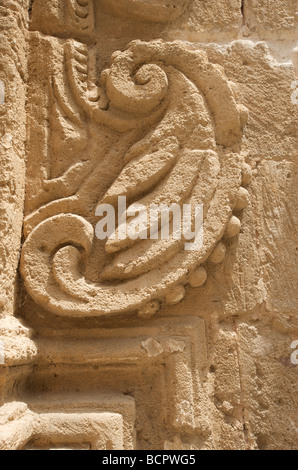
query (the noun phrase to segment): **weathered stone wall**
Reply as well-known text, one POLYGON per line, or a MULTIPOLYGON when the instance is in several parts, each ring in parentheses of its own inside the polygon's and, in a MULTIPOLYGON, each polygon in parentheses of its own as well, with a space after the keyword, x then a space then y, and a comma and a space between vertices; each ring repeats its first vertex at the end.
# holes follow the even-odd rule
MULTIPOLYGON (((100 449, 263 449, 297 449, 297 358, 298 340, 297 301, 297 66, 297 3, 293 0, 158 0, 0 0, 0 449, 61 448, 100 449), (98 204, 111 204, 116 210, 119 196, 126 197, 129 204, 142 203, 149 214, 150 204, 203 204, 204 239, 195 251, 184 250, 186 239, 176 240, 171 227, 169 239, 135 240, 118 236, 122 227, 115 225, 116 237, 99 241, 94 232, 100 219, 96 211, 98 204)), ((151 229, 147 220, 143 228, 147 235, 151 229)))

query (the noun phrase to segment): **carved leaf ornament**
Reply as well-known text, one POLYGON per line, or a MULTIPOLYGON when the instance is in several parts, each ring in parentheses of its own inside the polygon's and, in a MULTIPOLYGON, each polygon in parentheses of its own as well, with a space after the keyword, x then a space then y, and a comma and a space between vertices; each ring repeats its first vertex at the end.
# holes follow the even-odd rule
MULTIPOLYGON (((91 282, 85 275, 85 266, 94 242, 95 228, 84 212, 84 205, 89 191, 94 193, 101 171, 100 163, 74 193, 64 197, 54 189, 49 200, 26 218, 25 225, 26 240, 22 251, 21 270, 26 289, 34 301, 48 311, 60 316, 87 317, 103 316, 138 311, 145 317, 155 314, 161 302, 176 303, 183 299, 186 283, 196 288, 206 281, 206 272, 203 266, 208 260, 219 264, 227 251, 222 240, 239 234, 241 223, 235 215, 247 205, 249 195, 244 187, 250 181, 250 171, 239 151, 244 127, 247 120, 247 110, 236 102, 234 85, 228 81, 222 68, 209 62, 205 52, 190 49, 180 42, 167 43, 159 40, 149 42, 133 41, 124 52, 117 52, 112 56, 110 68, 102 73, 101 87, 90 86, 88 79, 88 48, 82 44, 71 40, 65 43, 65 73, 72 97, 67 99, 67 94, 53 75, 53 87, 56 99, 72 121, 82 125, 84 118, 119 132, 124 138, 137 130, 142 132, 142 138, 134 143, 123 156, 123 168, 114 182, 93 207, 93 216, 98 204, 111 204, 117 209, 118 196, 126 197, 128 204, 140 203, 149 209, 150 205, 203 204, 204 216, 204 234, 201 249, 188 251, 184 249, 185 239, 175 239, 172 234, 166 239, 132 240, 128 237, 120 239, 110 237, 105 244, 106 251, 112 254, 112 262, 100 269, 100 283, 91 282)), ((121 9, 122 2, 111 1, 112 7, 121 9)))

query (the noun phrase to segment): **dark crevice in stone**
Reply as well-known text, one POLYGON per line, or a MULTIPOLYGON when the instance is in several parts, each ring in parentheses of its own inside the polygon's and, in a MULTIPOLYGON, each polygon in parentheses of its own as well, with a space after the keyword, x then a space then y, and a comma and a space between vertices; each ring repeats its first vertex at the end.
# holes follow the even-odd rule
POLYGON ((246 24, 245 13, 245 0, 241 0, 241 10, 242 20, 242 24, 244 25, 246 24))
POLYGON ((30 0, 29 3, 29 7, 28 12, 29 16, 29 20, 31 20, 32 12, 33 5, 35 0, 30 0))

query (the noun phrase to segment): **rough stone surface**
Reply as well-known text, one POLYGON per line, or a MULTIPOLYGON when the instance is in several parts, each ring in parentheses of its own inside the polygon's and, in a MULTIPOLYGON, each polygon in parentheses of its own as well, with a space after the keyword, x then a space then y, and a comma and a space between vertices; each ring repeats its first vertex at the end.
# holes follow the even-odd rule
MULTIPOLYGON (((0 0, 0 449, 197 450, 272 450, 297 448, 297 360, 298 339, 297 292, 297 86, 298 60, 296 38, 297 6, 295 0, 157 0, 0 0), (203 242, 196 250, 186 250, 187 236, 175 239, 172 222, 168 238, 135 240, 121 236, 121 222, 117 221, 113 236, 104 241, 96 238, 100 217, 96 211, 98 204, 111 204, 117 210, 119 196, 128 198, 128 216, 133 203, 144 204, 146 217, 151 204, 203 205, 203 242)), ((151 231, 147 216, 141 230, 146 236, 151 231)), ((134 230, 136 220, 129 218, 129 229, 134 230)), ((156 220, 158 230, 163 218, 159 213, 156 220)))

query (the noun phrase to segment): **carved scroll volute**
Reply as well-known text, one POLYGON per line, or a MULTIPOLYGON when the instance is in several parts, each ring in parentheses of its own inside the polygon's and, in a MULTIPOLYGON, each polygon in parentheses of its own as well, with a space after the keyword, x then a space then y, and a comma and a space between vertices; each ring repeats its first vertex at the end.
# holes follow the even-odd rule
MULTIPOLYGON (((199 286, 205 282, 206 274, 203 265, 209 258, 215 263, 222 261, 226 248, 221 239, 236 236, 240 229, 240 220, 232 213, 241 211, 248 202, 247 191, 243 186, 249 182, 249 171, 240 155, 232 150, 241 143, 243 127, 247 118, 246 109, 236 103, 233 88, 220 67, 210 63, 205 52, 189 50, 181 42, 165 43, 161 41, 144 42, 134 41, 125 52, 114 53, 110 69, 103 72, 102 77, 106 106, 100 106, 100 100, 92 101, 75 70, 76 59, 70 42, 66 48, 68 74, 74 98, 90 119, 124 133, 137 126, 148 132, 124 154, 124 167, 103 198, 97 202, 116 205, 118 196, 126 196, 129 203, 141 203, 149 209, 150 204, 204 204, 204 239, 201 247, 193 252, 184 250, 185 239, 176 240, 172 235, 166 240, 151 240, 133 241, 128 238, 106 240, 106 251, 115 255, 111 264, 100 270, 100 283, 92 283, 85 277, 84 266, 94 242, 94 227, 75 210, 81 197, 80 190, 71 198, 54 202, 42 208, 33 216, 22 254, 21 269, 26 288, 36 303, 57 315, 87 317, 117 314, 137 310, 144 316, 154 314, 164 299, 169 303, 177 303, 184 297, 184 285, 199 286)), ((100 164, 96 171, 100 174, 100 164)))

